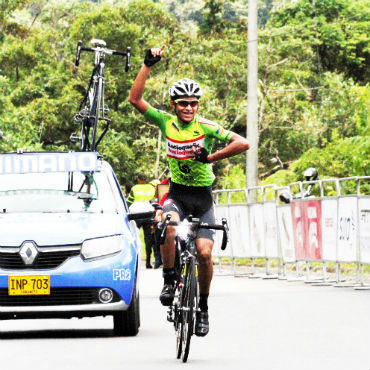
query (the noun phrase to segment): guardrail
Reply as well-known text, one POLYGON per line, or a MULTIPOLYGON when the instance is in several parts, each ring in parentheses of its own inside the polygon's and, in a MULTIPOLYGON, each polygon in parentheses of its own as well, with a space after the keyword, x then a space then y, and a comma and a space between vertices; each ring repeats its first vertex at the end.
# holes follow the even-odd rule
POLYGON ((229 248, 222 252, 215 243, 213 256, 218 259, 220 271, 227 266, 222 262, 229 258, 231 262, 231 274, 240 275, 236 265, 236 259, 247 259, 251 261, 248 272, 244 275, 255 277, 286 279, 290 281, 300 280, 321 285, 331 284, 338 287, 352 286, 358 289, 370 288, 364 281, 364 265, 370 264, 370 176, 297 182, 281 188, 275 185, 259 186, 253 188, 237 189, 215 190, 214 195, 216 206, 216 218, 226 217, 228 221, 230 230, 230 239, 229 248), (356 281, 351 283, 345 282, 341 273, 342 263, 356 263, 356 281), (278 197, 282 191, 287 190, 294 194, 294 189, 298 189, 298 198, 292 200, 290 204, 282 204, 278 197), (336 269, 335 279, 330 280, 326 270, 328 262, 335 263, 336 269), (256 259, 262 259, 266 262, 264 274, 258 274, 255 265, 256 259), (322 272, 320 277, 313 278, 311 271, 312 263, 319 263, 322 272), (302 198, 305 188, 312 184, 314 196, 302 198), (277 268, 272 271, 270 260, 277 260, 277 268), (295 276, 289 276, 290 270, 295 270, 295 276), (302 273, 302 264, 305 264, 305 274, 302 273), (287 265, 293 265, 294 269, 287 269, 287 265))

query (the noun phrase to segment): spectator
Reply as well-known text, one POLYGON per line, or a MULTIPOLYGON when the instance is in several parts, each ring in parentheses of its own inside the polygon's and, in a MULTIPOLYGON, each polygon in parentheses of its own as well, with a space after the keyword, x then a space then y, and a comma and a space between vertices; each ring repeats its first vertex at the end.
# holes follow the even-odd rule
MULTIPOLYGON (((136 212, 149 211, 153 209, 150 203, 154 198, 155 194, 155 187, 151 184, 147 184, 147 177, 144 173, 140 173, 137 177, 137 184, 132 187, 129 193, 127 200, 130 206, 130 210, 136 212)), ((143 229, 145 246, 146 254, 146 268, 152 268, 151 262, 151 257, 152 249, 155 254, 155 246, 154 231, 153 226, 151 221, 138 221, 137 219, 136 223, 138 228, 142 227, 143 229)))
POLYGON ((133 185, 130 181, 129 183, 126 184, 124 188, 124 191, 126 198, 128 197, 133 185))

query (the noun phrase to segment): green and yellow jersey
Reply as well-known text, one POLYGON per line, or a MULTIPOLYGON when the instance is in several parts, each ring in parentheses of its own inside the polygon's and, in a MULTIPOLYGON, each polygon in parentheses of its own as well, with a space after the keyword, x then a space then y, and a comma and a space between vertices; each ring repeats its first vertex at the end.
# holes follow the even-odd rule
POLYGON ((226 142, 230 141, 232 135, 231 131, 226 130, 216 123, 212 121, 196 116, 190 123, 186 124, 180 123, 177 117, 150 106, 143 116, 149 121, 159 126, 166 141, 166 147, 169 165, 171 172, 171 178, 174 183, 190 186, 211 186, 215 177, 213 173, 211 164, 201 162, 194 160, 193 146, 196 148, 203 147, 210 152, 214 139, 218 139, 226 142))

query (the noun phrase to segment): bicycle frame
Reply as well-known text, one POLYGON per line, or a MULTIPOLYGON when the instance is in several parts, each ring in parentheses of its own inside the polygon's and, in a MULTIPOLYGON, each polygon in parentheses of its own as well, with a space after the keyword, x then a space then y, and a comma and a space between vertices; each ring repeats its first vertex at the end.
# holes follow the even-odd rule
POLYGON ((90 79, 86 93, 79 107, 79 111, 74 118, 77 123, 81 124, 80 136, 72 134, 70 138, 73 143, 80 141, 81 145, 80 149, 83 151, 96 151, 99 144, 107 132, 111 121, 107 116, 109 109, 105 104, 104 97, 105 80, 104 75, 106 55, 121 55, 126 57, 125 71, 129 71, 130 63, 131 50, 129 46, 125 52, 107 49, 103 47, 107 44, 102 40, 95 39, 90 42, 96 46, 92 48, 83 47, 81 41, 78 42, 77 48, 75 65, 79 66, 81 51, 94 52, 95 56, 94 67, 90 79), (97 139, 99 121, 105 121, 105 126, 99 138, 97 139))

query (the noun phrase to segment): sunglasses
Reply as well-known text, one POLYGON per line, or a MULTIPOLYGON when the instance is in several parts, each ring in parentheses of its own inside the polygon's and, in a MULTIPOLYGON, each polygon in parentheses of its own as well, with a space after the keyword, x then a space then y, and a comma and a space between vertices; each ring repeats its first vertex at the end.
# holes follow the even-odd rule
POLYGON ((193 108, 198 106, 198 101, 196 100, 192 101, 182 100, 176 100, 175 103, 179 105, 183 108, 187 107, 189 105, 193 108))

